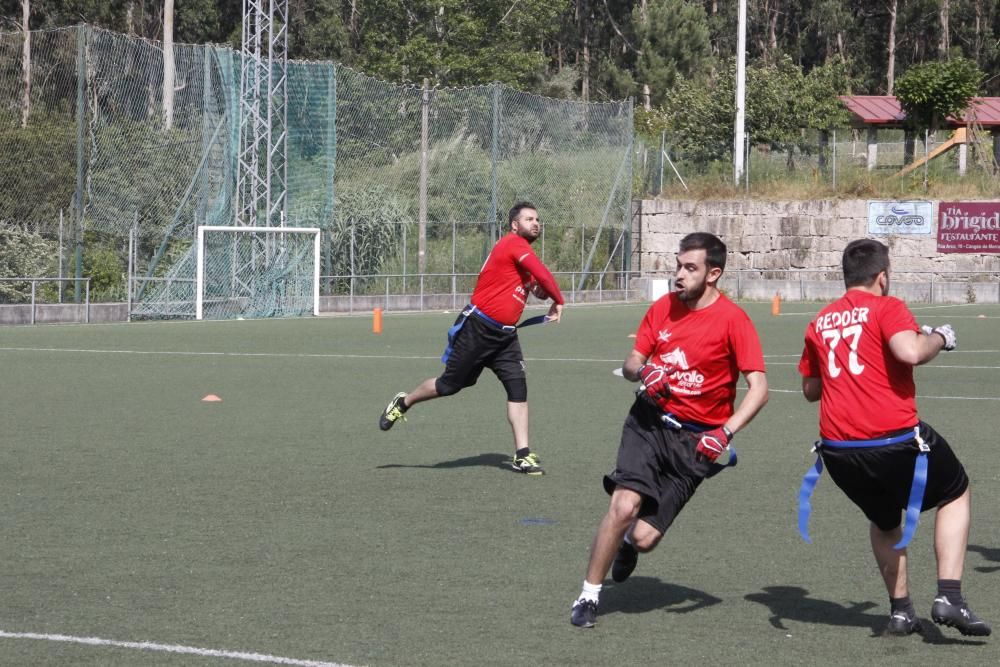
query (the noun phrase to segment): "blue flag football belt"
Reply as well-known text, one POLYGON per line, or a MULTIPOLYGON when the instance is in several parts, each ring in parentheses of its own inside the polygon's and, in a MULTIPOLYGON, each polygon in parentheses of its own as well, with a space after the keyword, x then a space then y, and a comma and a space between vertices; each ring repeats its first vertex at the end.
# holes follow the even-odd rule
MULTIPOLYGON (((714 427, 702 424, 691 422, 685 422, 678 419, 672 413, 667 412, 660 414, 660 419, 663 424, 672 430, 686 430, 695 433, 702 433, 713 429, 714 427)), ((736 466, 738 462, 736 450, 731 444, 727 446, 730 453, 729 460, 725 463, 712 462, 712 467, 706 478, 711 477, 721 472, 727 468, 736 466)))
POLYGON ((894 437, 855 441, 839 441, 822 439, 812 448, 817 454, 816 462, 805 475, 799 493, 799 509, 798 514, 799 532, 805 542, 811 543, 808 531, 808 523, 811 512, 810 498, 823 470, 822 458, 819 451, 822 447, 837 448, 873 448, 914 441, 918 444, 919 451, 915 463, 913 476, 906 510, 904 530, 901 540, 893 547, 901 550, 908 545, 915 533, 919 519, 926 485, 928 463, 927 456, 930 448, 919 435, 919 423, 912 431, 894 437))
POLYGON ((541 315, 528 318, 516 325, 504 325, 485 314, 473 304, 469 304, 461 313, 461 319, 448 329, 447 336, 448 341, 444 352, 441 358, 442 363, 446 363, 452 352, 455 337, 462 328, 469 317, 473 315, 505 333, 513 333, 519 328, 546 323, 548 319, 547 315, 541 315))

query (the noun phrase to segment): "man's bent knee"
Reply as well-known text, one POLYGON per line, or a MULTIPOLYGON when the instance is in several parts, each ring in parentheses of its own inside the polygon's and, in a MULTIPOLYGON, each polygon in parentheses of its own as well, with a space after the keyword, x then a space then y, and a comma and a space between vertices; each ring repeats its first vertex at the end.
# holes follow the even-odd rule
POLYGON ((439 377, 435 382, 435 390, 440 397, 453 395, 459 392, 463 387, 450 385, 442 382, 439 377))
POLYGON ((526 378, 519 378, 503 380, 502 383, 506 392, 508 402, 517 403, 523 403, 527 401, 527 391, 526 378))
POLYGON ((634 521, 638 514, 642 501, 641 495, 629 489, 617 487, 614 492, 610 501, 609 514, 618 522, 630 522, 634 521))

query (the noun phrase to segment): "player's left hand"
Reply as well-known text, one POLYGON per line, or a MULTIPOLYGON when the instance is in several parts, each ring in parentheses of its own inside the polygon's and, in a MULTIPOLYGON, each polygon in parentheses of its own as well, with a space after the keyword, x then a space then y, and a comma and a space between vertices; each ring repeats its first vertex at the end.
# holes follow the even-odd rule
POLYGON ((708 461, 713 463, 727 450, 732 437, 724 427, 720 427, 703 433, 696 447, 696 452, 705 457, 708 461))
POLYGON ((550 307, 547 316, 547 323, 559 322, 561 318, 561 314, 563 309, 563 305, 554 303, 550 307))

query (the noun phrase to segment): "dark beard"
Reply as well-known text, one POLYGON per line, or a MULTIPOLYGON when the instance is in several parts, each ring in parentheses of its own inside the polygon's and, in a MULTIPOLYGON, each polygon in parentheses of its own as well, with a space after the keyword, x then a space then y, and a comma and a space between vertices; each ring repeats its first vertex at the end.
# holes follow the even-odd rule
POLYGON ((702 284, 696 291, 689 291, 685 286, 684 291, 678 292, 678 298, 683 302, 697 302, 706 291, 706 285, 702 284))

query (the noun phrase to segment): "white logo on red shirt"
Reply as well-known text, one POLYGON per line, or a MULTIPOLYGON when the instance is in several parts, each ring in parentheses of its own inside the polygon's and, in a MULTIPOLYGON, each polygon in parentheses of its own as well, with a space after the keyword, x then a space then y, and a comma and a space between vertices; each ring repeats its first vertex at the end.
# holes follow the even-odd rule
POLYGON ((674 349, 660 356, 664 365, 673 369, 669 377, 671 388, 676 391, 687 394, 700 394, 705 377, 696 370, 691 370, 685 353, 679 346, 674 349))
POLYGON ((662 329, 664 330, 659 331, 658 340, 665 342, 667 342, 671 336, 671 332, 667 329, 662 329))
POLYGON ((661 359, 666 366, 685 370, 689 368, 685 353, 683 351, 679 346, 673 350, 661 355, 661 359))

